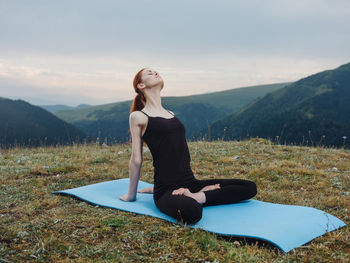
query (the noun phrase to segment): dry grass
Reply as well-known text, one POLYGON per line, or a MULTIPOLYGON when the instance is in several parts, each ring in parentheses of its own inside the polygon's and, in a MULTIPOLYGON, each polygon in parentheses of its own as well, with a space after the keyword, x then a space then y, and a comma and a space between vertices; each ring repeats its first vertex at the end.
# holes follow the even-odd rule
MULTIPOLYGON (((53 191, 66 189, 104 181, 128 177, 128 167, 131 150, 131 144, 122 144, 114 146, 82 145, 60 147, 20 148, 0 151, 0 262, 21 262, 25 261, 42 262, 349 262, 350 247, 349 222, 350 194, 350 151, 344 149, 318 148, 276 145, 265 139, 252 139, 248 141, 217 141, 209 142, 201 141, 188 143, 192 160, 192 169, 198 179, 219 178, 240 178, 255 181, 258 187, 258 195, 253 199, 278 203, 311 206, 328 212, 344 221, 347 226, 318 238, 303 246, 295 249, 286 254, 268 244, 249 240, 224 238, 202 230, 186 228, 160 219, 107 208, 98 207, 77 199, 52 194, 53 191)), ((141 180, 153 183, 152 157, 149 151, 145 151, 141 180)))

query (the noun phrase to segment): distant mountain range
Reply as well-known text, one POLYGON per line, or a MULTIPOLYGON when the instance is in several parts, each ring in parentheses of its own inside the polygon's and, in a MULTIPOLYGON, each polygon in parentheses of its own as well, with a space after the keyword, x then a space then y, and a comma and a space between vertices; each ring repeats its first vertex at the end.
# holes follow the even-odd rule
MULTIPOLYGON (((291 83, 280 83, 277 84, 253 86, 203 94, 199 95, 172 97, 162 97, 162 103, 163 107, 172 111, 183 122, 186 129, 186 137, 191 141, 201 129, 211 123, 235 112, 248 103, 259 97, 263 96, 268 93, 279 89, 291 83)), ((100 141, 106 141, 107 143, 124 142, 129 141, 129 113, 132 102, 132 100, 96 106, 83 109, 59 111, 54 113, 56 116, 77 127, 83 131, 88 135, 94 137, 98 137, 100 141)))
POLYGON ((210 140, 220 138, 224 140, 242 139, 252 137, 257 137, 266 138, 279 143, 302 145, 318 145, 340 147, 350 147, 350 63, 349 63, 332 70, 328 70, 309 76, 273 92, 270 92, 263 97, 257 99, 245 106, 237 112, 221 119, 210 125, 209 129, 202 129, 198 135, 199 137, 203 136, 210 140))
MULTIPOLYGON (((177 97, 162 97, 162 104, 164 108, 172 110, 185 126, 187 140, 207 139, 240 140, 245 138, 256 137, 267 138, 278 143, 313 146, 318 145, 350 148, 350 62, 332 70, 328 70, 306 77, 294 82, 255 86, 197 95, 177 97)), ((66 110, 68 106, 62 105, 52 105, 38 106, 32 105, 22 100, 12 100, 0 97, 0 147, 8 147, 12 145, 34 145, 69 144, 73 142, 92 141, 104 142, 110 144, 129 141, 129 111, 133 100, 94 106, 86 105, 80 105, 73 109, 66 110)))
POLYGON ((63 110, 71 110, 87 108, 92 106, 93 105, 85 104, 81 104, 75 107, 65 105, 61 105, 57 104, 59 105, 36 105, 43 108, 48 111, 52 113, 63 110))
POLYGON ((85 133, 72 125, 60 119, 51 113, 37 106, 32 105, 29 103, 22 100, 13 100, 0 97, 0 148, 9 148, 15 146, 28 146, 51 145, 63 145, 70 144, 74 142, 83 142, 84 138, 88 142, 88 138, 85 133))

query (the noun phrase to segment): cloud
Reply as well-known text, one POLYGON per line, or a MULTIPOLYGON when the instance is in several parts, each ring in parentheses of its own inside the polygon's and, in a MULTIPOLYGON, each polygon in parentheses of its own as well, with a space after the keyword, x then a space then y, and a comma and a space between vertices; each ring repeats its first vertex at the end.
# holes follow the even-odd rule
POLYGON ((168 1, 159 0, 127 1, 108 0, 94 1, 90 0, 30 1, 11 0, 13 1, 0 1, 0 30, 2 37, 0 44, 0 83, 1 95, 13 96, 18 94, 40 98, 59 98, 70 103, 106 103, 124 99, 131 99, 136 95, 131 84, 135 73, 143 67, 151 67, 157 70, 164 76, 165 88, 162 92, 164 96, 196 94, 253 85, 297 80, 302 77, 349 62, 350 52, 348 45, 350 41, 350 1, 342 0, 335 1, 325 0, 294 1, 262 0, 223 0, 219 1, 205 0, 189 0, 168 1))
POLYGON ((159 58, 158 63, 153 65, 147 64, 152 58, 145 58, 134 65, 130 62, 128 67, 123 68, 123 61, 111 58, 98 61, 102 64, 85 70, 86 61, 92 62, 94 58, 81 60, 70 57, 50 61, 52 68, 46 67, 44 68, 26 65, 26 66, 8 63, 0 63, 0 82, 1 96, 13 97, 19 94, 23 97, 40 98, 56 99, 58 103, 69 103, 69 105, 77 105, 82 103, 101 104, 133 99, 135 95, 132 85, 132 81, 137 71, 144 67, 150 67, 158 71, 164 79, 165 87, 162 91, 162 96, 181 96, 211 92, 255 85, 294 81, 311 74, 338 66, 337 61, 325 60, 305 60, 265 56, 222 56, 210 57, 206 56, 195 60, 187 59, 172 65, 172 62, 159 58), (60 70, 66 60, 75 65, 75 70, 67 71, 60 70), (104 69, 101 65, 106 65, 104 69))
POLYGON ((58 54, 62 55, 91 54, 104 56, 126 54, 140 53, 165 54, 172 53, 176 56, 196 56, 205 52, 222 53, 258 54, 262 52, 266 54, 292 55, 313 57, 322 56, 341 58, 345 54, 350 55, 345 43, 349 43, 350 1, 326 1, 322 0, 298 1, 257 0, 253 1, 178 1, 174 2, 157 0, 147 1, 89 1, 85 0, 67 1, 37 1, 33 2, 9 1, 2 3, 0 30, 4 36, 0 44, 0 48, 5 51, 30 52, 42 54, 58 54))

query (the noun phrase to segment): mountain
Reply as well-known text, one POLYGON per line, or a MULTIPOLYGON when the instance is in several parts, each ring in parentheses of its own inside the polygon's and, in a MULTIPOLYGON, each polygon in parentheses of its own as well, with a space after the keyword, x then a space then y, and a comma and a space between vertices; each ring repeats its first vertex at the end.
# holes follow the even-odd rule
MULTIPOLYGON (((280 83, 277 84, 254 86, 196 95, 176 97, 162 97, 162 103, 163 107, 174 112, 177 117, 183 122, 186 128, 186 138, 191 139, 202 128, 213 122, 233 113, 237 111, 246 104, 261 96, 269 92, 277 90, 285 86, 290 83, 280 83)), ((90 136, 97 137, 102 141, 113 142, 124 142, 129 140, 129 113, 132 102, 132 99, 127 101, 114 103, 89 107, 85 109, 58 111, 53 113, 58 117, 72 124, 80 129, 90 136)))
POLYGON ((81 104, 75 107, 64 105, 56 104, 58 105, 36 105, 40 107, 41 107, 46 110, 52 113, 62 110, 68 110, 81 109, 90 107, 93 105, 85 104, 81 104))
POLYGON ((262 98, 257 99, 244 107, 239 111, 224 118, 210 125, 209 129, 202 129, 197 136, 203 136, 211 139, 216 139, 220 138, 224 140, 242 139, 252 137, 259 137, 271 139, 279 143, 303 145, 319 145, 337 147, 349 147, 350 132, 350 64, 349 63, 332 70, 328 70, 303 78, 276 91, 267 94, 262 98))
POLYGON ((23 100, 13 100, 0 97, 0 148, 9 148, 15 146, 31 146, 65 144, 70 144, 73 142, 81 142, 87 138, 86 134, 75 127, 58 118, 54 115, 38 106, 33 105, 23 100))

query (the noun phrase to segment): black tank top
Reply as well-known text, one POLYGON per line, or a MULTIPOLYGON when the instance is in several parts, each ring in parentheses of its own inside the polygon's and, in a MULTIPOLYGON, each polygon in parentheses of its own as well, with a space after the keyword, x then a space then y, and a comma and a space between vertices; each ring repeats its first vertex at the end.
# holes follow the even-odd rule
POLYGON ((154 175, 154 199, 159 198, 162 194, 168 190, 177 188, 186 183, 191 182, 196 179, 194 176, 190 165, 191 159, 185 135, 185 128, 181 121, 175 116, 171 118, 155 117, 150 116, 141 110, 144 114, 148 116, 148 123, 145 131, 142 137, 147 144, 153 157, 154 175))

